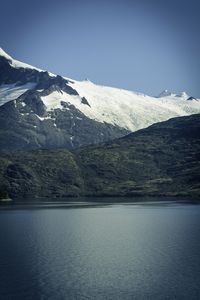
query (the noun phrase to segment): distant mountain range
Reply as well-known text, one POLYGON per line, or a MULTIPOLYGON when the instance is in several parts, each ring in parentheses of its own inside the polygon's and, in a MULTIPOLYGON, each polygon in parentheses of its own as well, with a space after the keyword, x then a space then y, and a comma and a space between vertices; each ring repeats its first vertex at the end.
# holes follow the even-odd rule
POLYGON ((125 90, 109 87, 97 85, 88 80, 82 81, 78 81, 50 73, 18 61, 11 57, 0 48, 0 151, 6 152, 15 150, 48 149, 63 148, 73 149, 80 146, 109 141, 126 135, 131 132, 141 129, 158 122, 167 120, 172 117, 183 116, 200 113, 200 100, 186 94, 177 95, 165 91, 157 97, 150 97, 146 95, 125 90))
POLYGON ((48 197, 49 199, 73 196, 170 196, 200 196, 200 114, 183 117, 174 118, 167 121, 155 124, 145 129, 143 129, 116 140, 99 145, 88 146, 71 151, 65 149, 57 150, 42 150, 20 151, 10 154, 5 154, 0 156, 0 195, 8 195, 12 198, 19 198, 48 197))

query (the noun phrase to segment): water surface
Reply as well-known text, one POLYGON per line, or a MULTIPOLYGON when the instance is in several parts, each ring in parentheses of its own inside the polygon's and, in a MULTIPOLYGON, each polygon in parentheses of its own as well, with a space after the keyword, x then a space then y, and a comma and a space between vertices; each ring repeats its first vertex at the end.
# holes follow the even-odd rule
POLYGON ((58 207, 35 209, 28 207, 8 210, 0 209, 0 300, 46 299, 58 300, 67 299, 148 299, 200 299, 200 239, 199 235, 200 225, 200 206, 191 204, 161 203, 157 202, 152 204, 138 203, 134 205, 118 205, 93 206, 84 204, 80 206, 75 205, 76 209, 70 204, 68 208, 58 207))

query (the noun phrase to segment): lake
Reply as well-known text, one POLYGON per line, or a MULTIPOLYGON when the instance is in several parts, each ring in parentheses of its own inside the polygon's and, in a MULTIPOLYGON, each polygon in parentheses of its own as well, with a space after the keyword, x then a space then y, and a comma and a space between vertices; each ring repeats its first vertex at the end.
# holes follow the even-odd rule
POLYGON ((38 204, 26 206, 13 206, 11 210, 0 208, 0 300, 47 299, 57 300, 72 299, 154 299, 191 299, 200 300, 200 205, 196 204, 170 202, 142 203, 124 204, 106 205, 79 203, 65 205, 53 203, 46 207, 38 204))

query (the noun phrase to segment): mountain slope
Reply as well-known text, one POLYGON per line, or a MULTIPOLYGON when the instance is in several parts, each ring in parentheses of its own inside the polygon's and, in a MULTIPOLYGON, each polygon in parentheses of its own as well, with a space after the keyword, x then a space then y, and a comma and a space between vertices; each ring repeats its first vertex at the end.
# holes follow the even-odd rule
POLYGON ((200 195, 200 114, 187 117, 174 118, 167 121, 155 124, 146 129, 140 130, 125 137, 98 147, 94 146, 86 149, 76 151, 84 174, 86 190, 97 195, 159 195, 200 195))
POLYGON ((143 94, 115 88, 97 85, 89 81, 81 81, 83 82, 74 81, 74 83, 70 83, 70 86, 74 88, 79 94, 81 96, 86 98, 92 109, 87 106, 81 106, 80 102, 72 98, 70 102, 83 112, 88 117, 101 122, 105 122, 122 127, 128 130, 133 131, 147 127, 152 124, 161 121, 163 121, 176 116, 182 116, 200 112, 200 101, 194 100, 190 102, 184 95, 180 97, 177 95, 172 95, 168 97, 157 98, 148 96, 143 94))
MULTIPOLYGON (((69 85, 70 81, 59 76, 30 67, 12 59, 1 50, 0 53, 0 117, 0 151, 14 151, 20 149, 57 148, 65 147, 72 148, 82 145, 101 142, 125 135, 130 131, 108 123, 95 121, 86 116, 65 98, 63 99, 62 95, 78 97, 78 92, 69 85), (51 110, 41 99, 58 92, 60 98, 58 100, 58 106, 51 110)), ((83 106, 86 105, 84 99, 79 97, 83 106)))
POLYGON ((64 150, 54 150, 20 151, 11 155, 0 155, 0 190, 2 194, 6 192, 12 197, 46 197, 89 196, 141 196, 146 195, 153 196, 157 195, 174 196, 200 196, 200 114, 190 116, 171 119, 165 122, 155 124, 146 129, 140 130, 125 137, 111 142, 96 146, 90 146, 78 149, 71 152, 64 150))
POLYGON ((97 85, 89 81, 77 81, 59 76, 53 74, 33 67, 15 60, 1 49, 0 51, 0 151, 7 151, 21 149, 56 148, 66 147, 70 149, 84 145, 97 143, 106 141, 121 137, 131 132, 148 126, 157 122, 166 120, 172 117, 194 114, 200 112, 200 101, 192 97, 187 98, 185 94, 178 96, 174 94, 163 94, 160 98, 151 97, 141 94, 120 89, 97 85))

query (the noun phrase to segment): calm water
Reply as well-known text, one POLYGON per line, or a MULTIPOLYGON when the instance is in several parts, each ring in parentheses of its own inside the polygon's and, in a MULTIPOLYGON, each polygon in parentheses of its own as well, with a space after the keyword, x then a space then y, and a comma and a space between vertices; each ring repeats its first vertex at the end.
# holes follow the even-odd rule
POLYGON ((158 299, 200 299, 200 205, 185 204, 145 205, 119 205, 96 207, 25 209, 0 210, 0 299, 16 300, 43 299, 61 300, 66 299, 158 299))

